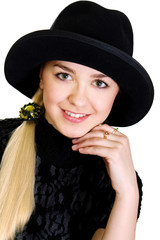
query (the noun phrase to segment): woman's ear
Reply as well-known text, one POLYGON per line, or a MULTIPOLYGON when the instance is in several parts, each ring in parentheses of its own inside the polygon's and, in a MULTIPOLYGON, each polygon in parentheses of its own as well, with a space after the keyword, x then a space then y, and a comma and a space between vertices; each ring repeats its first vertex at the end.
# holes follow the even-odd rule
POLYGON ((43 68, 41 67, 39 75, 40 80, 39 85, 40 89, 43 89, 43 81, 42 76, 43 68))
POLYGON ((40 89, 43 89, 43 80, 41 78, 40 81, 39 85, 40 89))

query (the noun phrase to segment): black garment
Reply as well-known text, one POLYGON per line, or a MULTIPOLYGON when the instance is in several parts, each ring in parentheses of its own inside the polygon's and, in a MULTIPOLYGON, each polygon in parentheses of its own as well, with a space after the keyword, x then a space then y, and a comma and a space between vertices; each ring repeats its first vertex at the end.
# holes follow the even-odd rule
MULTIPOLYGON (((88 155, 84 155, 77 152, 71 151, 72 141, 61 134, 48 123, 46 119, 43 116, 37 121, 35 138, 37 155, 36 160, 35 201, 36 207, 29 221, 26 225, 22 233, 18 233, 15 239, 18 240, 52 240, 91 240, 94 233, 98 228, 105 228, 109 216, 114 202, 115 194, 113 189, 103 161, 100 157, 88 155)), ((11 133, 17 126, 21 124, 22 120, 18 119, 7 119, 0 122, 0 159, 3 153, 3 152, 11 133)), ((139 213, 142 197, 142 183, 137 174, 140 196, 139 213)))

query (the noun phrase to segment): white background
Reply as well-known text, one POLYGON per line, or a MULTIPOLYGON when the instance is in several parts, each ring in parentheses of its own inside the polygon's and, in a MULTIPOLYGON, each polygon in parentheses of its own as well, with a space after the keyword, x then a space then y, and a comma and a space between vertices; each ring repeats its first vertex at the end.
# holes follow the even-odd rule
MULTIPOLYGON (((160 158, 159 154, 160 144, 159 136, 160 137, 159 123, 160 119, 160 60, 160 16, 159 12, 160 8, 157 0, 136 0, 132 1, 126 0, 94 0, 105 7, 123 11, 130 18, 134 32, 134 58, 138 60, 147 70, 153 81, 155 89, 155 99, 151 110, 147 116, 142 121, 131 127, 118 129, 130 137, 130 140, 135 167, 139 174, 143 180, 144 187, 143 188, 144 194, 140 219, 138 220, 137 229, 136 240, 143 240, 160 239, 160 234, 159 230, 160 226, 160 222, 159 218, 160 214, 160 163, 159 165, 160 158)), ((55 0, 2 0, 0 3, 0 118, 13 117, 17 117, 20 107, 31 101, 7 84, 5 79, 3 70, 5 57, 9 49, 14 42, 23 35, 36 30, 44 29, 48 29, 51 25, 56 17, 62 9, 73 1, 69 0, 59 1, 55 0)))

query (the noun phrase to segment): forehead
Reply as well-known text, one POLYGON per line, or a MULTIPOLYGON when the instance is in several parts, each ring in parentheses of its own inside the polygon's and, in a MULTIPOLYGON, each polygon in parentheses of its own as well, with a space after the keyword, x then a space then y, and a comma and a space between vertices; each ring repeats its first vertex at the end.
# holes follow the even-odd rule
POLYGON ((95 76, 104 77, 108 77, 107 75, 95 69, 91 68, 87 66, 72 62, 66 61, 52 60, 54 61, 50 61, 45 64, 46 68, 48 66, 54 67, 58 67, 63 69, 64 70, 74 73, 84 73, 84 72, 86 73, 95 74, 95 76))

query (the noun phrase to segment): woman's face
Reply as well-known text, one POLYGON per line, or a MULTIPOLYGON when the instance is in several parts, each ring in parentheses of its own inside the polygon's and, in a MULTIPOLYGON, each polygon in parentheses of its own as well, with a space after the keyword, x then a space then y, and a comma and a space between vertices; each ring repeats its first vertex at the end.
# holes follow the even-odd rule
POLYGON ((107 76, 100 72, 94 69, 78 64, 70 62, 62 61, 50 61, 45 64, 41 70, 40 75, 40 88, 43 89, 43 98, 45 110, 45 116, 49 123, 53 125, 59 132, 66 136, 70 138, 77 138, 82 136, 91 130, 91 129, 100 124, 107 118, 111 110, 114 101, 117 94, 119 90, 117 83, 107 76))

